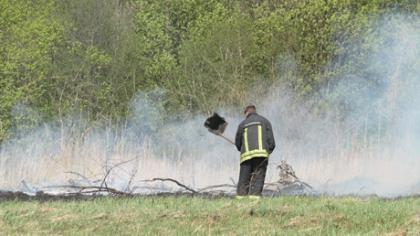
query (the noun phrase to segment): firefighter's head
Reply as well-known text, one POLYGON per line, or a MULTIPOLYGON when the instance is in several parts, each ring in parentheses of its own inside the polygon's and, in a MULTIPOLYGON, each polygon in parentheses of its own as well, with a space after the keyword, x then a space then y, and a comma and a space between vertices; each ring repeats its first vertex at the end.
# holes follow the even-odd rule
POLYGON ((256 112, 256 108, 255 105, 251 105, 253 104, 246 106, 244 110, 244 114, 246 118, 247 117, 251 114, 256 112))

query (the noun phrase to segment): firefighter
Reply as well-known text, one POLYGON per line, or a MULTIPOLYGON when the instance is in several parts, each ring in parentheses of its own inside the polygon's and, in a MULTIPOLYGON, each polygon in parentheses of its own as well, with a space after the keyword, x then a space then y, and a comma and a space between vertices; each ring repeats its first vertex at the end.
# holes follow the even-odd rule
POLYGON ((240 157, 240 171, 237 189, 237 197, 240 198, 249 195, 250 198, 259 198, 263 190, 269 155, 272 153, 275 147, 275 142, 271 124, 267 119, 257 114, 255 105, 249 105, 244 109, 245 120, 241 122, 236 133, 235 144, 238 150, 241 154, 240 157))

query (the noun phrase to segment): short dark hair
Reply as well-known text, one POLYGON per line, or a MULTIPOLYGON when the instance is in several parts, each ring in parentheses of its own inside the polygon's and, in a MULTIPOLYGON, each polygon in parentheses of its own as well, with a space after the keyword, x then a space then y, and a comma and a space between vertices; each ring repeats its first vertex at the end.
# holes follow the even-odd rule
POLYGON ((249 104, 251 105, 246 106, 244 110, 244 114, 245 114, 250 110, 256 111, 256 109, 255 105, 249 104))

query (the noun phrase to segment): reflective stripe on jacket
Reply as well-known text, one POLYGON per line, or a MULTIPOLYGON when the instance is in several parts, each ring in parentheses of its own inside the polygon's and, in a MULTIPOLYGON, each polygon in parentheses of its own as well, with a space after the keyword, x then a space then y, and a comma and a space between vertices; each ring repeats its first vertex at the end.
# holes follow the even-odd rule
POLYGON ((268 158, 273 151, 275 147, 275 142, 272 129, 271 123, 265 118, 261 116, 256 113, 251 113, 238 127, 235 140, 235 144, 237 148, 241 153, 241 157, 240 161, 241 163, 247 160, 257 157, 263 157, 268 158))

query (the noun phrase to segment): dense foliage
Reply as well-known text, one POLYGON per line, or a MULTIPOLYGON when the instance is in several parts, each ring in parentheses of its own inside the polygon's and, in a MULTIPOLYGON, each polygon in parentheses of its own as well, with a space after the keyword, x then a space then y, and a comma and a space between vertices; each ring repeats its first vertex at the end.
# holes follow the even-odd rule
POLYGON ((368 41, 361 41, 361 35, 372 32, 376 21, 388 13, 420 13, 420 3, 415 0, 256 0, 249 1, 229 0, 63 0, 0 0, 0 140, 7 138, 13 129, 20 127, 30 127, 46 120, 57 119, 76 114, 82 114, 90 120, 115 121, 125 118, 130 111, 130 103, 139 92, 160 89, 165 92, 159 98, 160 103, 168 112, 181 111, 194 112, 207 111, 222 105, 237 105, 246 102, 247 92, 252 90, 255 96, 263 92, 274 81, 280 80, 303 98, 341 73, 369 73, 360 69, 366 52, 362 50, 358 51, 349 45, 361 44, 364 49, 378 45, 374 36, 368 41), (357 57, 356 64, 339 58, 357 57))

